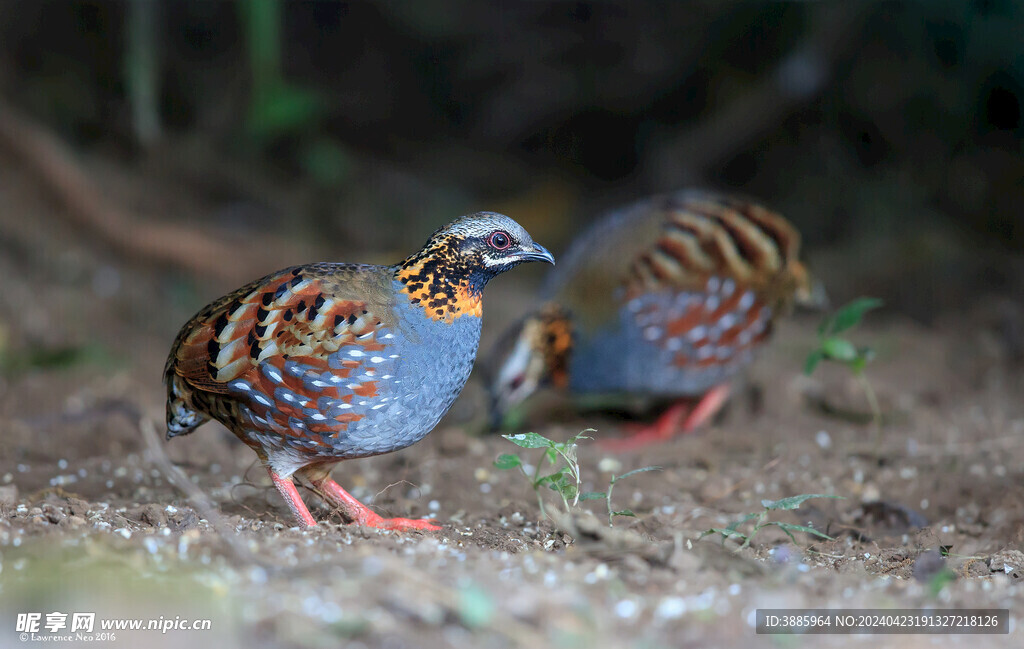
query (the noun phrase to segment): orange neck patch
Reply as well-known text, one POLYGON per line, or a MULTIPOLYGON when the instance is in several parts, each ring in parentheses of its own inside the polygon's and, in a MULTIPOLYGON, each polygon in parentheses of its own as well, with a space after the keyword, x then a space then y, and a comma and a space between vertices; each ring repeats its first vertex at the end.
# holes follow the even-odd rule
POLYGON ((452 269, 444 267, 431 258, 424 258, 402 266, 396 273, 396 277, 403 285, 402 292, 408 296, 411 303, 422 308, 428 318, 450 324, 463 315, 478 317, 482 316, 482 292, 473 288, 468 278, 453 279, 459 274, 452 269))

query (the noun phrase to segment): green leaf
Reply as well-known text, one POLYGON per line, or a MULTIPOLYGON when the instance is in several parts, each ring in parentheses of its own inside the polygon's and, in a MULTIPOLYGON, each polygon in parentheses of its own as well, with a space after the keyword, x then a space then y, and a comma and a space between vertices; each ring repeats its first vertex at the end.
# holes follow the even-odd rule
POLYGON ((825 356, 831 359, 846 363, 853 361, 858 357, 857 349, 853 343, 841 338, 827 338, 821 342, 821 350, 825 356))
POLYGON ((820 494, 804 494, 780 499, 775 501, 769 500, 762 500, 761 504, 767 510, 794 510, 800 507, 806 500, 817 498, 844 499, 840 496, 820 494))
POLYGON ((762 515, 759 513, 751 513, 745 515, 738 520, 730 524, 726 529, 731 531, 735 531, 739 526, 751 520, 759 518, 762 515))
POLYGON ((593 433, 597 432, 596 429, 589 428, 582 431, 568 440, 567 443, 572 444, 584 439, 593 439, 593 437, 585 434, 588 433, 593 433))
POLYGON ((582 492, 579 497, 579 501, 592 500, 601 500, 606 498, 607 496, 606 492, 582 492))
POLYGON ((625 510, 615 511, 611 512, 613 516, 619 516, 636 517, 636 514, 632 510, 626 509, 625 510))
MULTIPOLYGON (((790 530, 785 527, 779 524, 778 526, 788 537, 794 544, 797 544, 797 540, 790 530)), ((755 533, 762 528, 771 525, 777 525, 776 522, 770 522, 759 527, 754 530, 755 533)))
POLYGON ((810 376, 814 371, 819 363, 825 358, 824 352, 818 349, 811 352, 805 361, 804 374, 810 376))
POLYGON ((516 445, 525 448, 551 448, 555 445, 553 441, 541 435, 531 432, 511 435, 501 435, 506 439, 516 445))
POLYGON ((723 538, 734 537, 738 537, 746 540, 748 537, 744 534, 733 529, 711 528, 699 534, 698 540, 713 534, 721 534, 723 538))
POLYGON ((773 525, 782 529, 792 538, 791 531, 798 531, 807 533, 829 540, 834 540, 832 537, 811 527, 775 521, 772 521, 765 524, 768 525, 773 525))
POLYGON ((504 470, 513 469, 522 465, 522 462, 518 455, 511 454, 500 454, 493 464, 496 468, 504 470))
POLYGON ((879 308, 883 305, 883 301, 876 298, 861 297, 854 300, 840 308, 835 314, 831 329, 831 333, 840 333, 857 325, 862 319, 865 313, 871 310, 879 308))
MULTIPOLYGON (((537 487, 545 485, 551 485, 553 484, 560 485, 564 484, 567 479, 566 473, 569 469, 566 467, 561 467, 561 468, 550 474, 540 478, 534 483, 537 487)), ((553 488, 557 490, 557 487, 551 487, 553 488)))
POLYGON ((618 476, 613 476, 611 480, 613 484, 623 479, 631 476, 637 474, 645 472, 652 471, 661 470, 663 467, 655 466, 648 466, 632 470, 622 475, 618 476))

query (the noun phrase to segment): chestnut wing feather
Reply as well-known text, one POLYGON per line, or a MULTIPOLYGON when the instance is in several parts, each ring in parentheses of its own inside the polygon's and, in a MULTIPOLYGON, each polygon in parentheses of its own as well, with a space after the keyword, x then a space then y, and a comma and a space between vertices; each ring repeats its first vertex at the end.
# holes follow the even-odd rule
POLYGON ((168 359, 167 370, 182 377, 195 389, 221 394, 229 393, 227 383, 247 373, 262 361, 276 357, 308 359, 316 364, 324 363, 327 356, 342 346, 358 341, 362 346, 379 344, 367 339, 383 318, 376 314, 388 310, 382 299, 381 282, 369 282, 360 300, 350 291, 350 298, 338 287, 352 284, 349 277, 335 278, 337 274, 371 273, 379 267, 323 264, 318 266, 289 268, 260 279, 218 300, 199 313, 182 329, 168 359))

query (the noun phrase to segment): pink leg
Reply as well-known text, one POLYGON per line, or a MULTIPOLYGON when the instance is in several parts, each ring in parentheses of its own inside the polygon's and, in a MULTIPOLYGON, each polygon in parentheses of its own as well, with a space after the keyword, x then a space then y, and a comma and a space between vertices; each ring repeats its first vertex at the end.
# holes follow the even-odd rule
POLYGON ((703 395, 700 401, 684 422, 683 427, 683 432, 690 432, 701 426, 712 419, 721 409, 728 399, 730 392, 730 388, 728 384, 721 384, 713 388, 703 395))
POLYGON ((346 491, 334 480, 328 476, 317 480, 311 480, 313 485, 321 495, 333 505, 339 508, 344 516, 352 523, 375 528, 400 531, 417 530, 437 531, 442 528, 427 520, 396 518, 384 519, 361 503, 346 491))
POLYGON ((268 467, 268 471, 273 482, 281 494, 292 513, 302 527, 315 527, 317 522, 311 514, 301 498, 292 479, 279 476, 274 470, 268 467))
MULTIPOLYGON (((669 439, 680 429, 679 422, 689 409, 689 402, 685 400, 675 403, 659 416, 653 424, 634 428, 627 438, 603 441, 601 447, 611 451, 625 451, 634 450, 669 439)), ((681 430, 684 434, 692 431, 709 421, 722 407, 729 397, 730 388, 726 383, 714 387, 702 396, 697 406, 690 411, 682 425, 681 430)))

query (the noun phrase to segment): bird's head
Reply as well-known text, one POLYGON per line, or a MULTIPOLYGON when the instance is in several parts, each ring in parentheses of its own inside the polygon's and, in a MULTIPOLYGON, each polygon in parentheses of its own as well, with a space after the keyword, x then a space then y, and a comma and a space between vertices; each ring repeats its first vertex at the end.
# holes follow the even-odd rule
POLYGON ((479 300, 484 287, 490 279, 524 262, 541 261, 554 264, 554 257, 542 246, 535 243, 523 227, 507 216, 490 212, 480 212, 462 217, 435 231, 422 248, 399 265, 396 275, 413 303, 422 306, 432 318, 449 320, 467 313, 480 315, 479 300))
POLYGON ((506 271, 524 262, 541 261, 554 264, 554 258, 545 248, 535 243, 525 229, 508 216, 490 212, 480 212, 462 217, 440 228, 433 233, 421 250, 407 261, 429 257, 441 264, 470 273, 485 274, 489 278, 506 271))
POLYGON ((499 428, 506 415, 541 387, 567 388, 569 381, 569 362, 573 344, 572 322, 568 312, 557 304, 549 303, 523 319, 501 337, 494 347, 487 363, 488 385, 491 401, 491 428, 499 428))

